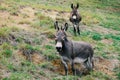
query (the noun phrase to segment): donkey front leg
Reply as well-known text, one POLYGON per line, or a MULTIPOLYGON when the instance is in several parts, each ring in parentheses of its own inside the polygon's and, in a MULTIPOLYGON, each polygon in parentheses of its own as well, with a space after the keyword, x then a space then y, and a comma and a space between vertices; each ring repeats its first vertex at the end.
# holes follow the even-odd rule
POLYGON ((74 33, 76 36, 76 25, 74 24, 73 23, 74 33))
POLYGON ((79 23, 78 25, 77 23, 77 31, 80 36, 80 34, 79 23))
POLYGON ((63 59, 62 57, 62 64, 64 65, 65 75, 68 75, 68 65, 67 64, 63 59))

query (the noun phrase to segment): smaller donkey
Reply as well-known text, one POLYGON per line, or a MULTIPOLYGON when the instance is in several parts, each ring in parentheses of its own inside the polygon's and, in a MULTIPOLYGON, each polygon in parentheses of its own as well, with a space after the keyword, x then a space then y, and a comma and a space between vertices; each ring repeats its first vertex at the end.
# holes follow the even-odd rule
POLYGON ((79 14, 77 9, 79 8, 79 4, 77 2, 77 6, 73 6, 73 4, 71 4, 71 8, 72 10, 70 14, 70 19, 69 17, 70 22, 72 22, 74 28, 74 32, 76 35, 76 30, 80 36, 79 22, 80 24, 81 19, 82 19, 80 14, 79 14))
POLYGON ((74 63, 83 63, 85 67, 89 70, 92 70, 93 68, 93 58, 92 60, 93 56, 93 52, 94 53, 92 48, 91 45, 85 42, 81 42, 73 41, 67 39, 67 34, 66 36, 65 30, 66 32, 68 28, 68 24, 66 22, 63 29, 62 27, 60 28, 59 28, 57 20, 54 24, 54 26, 57 31, 55 40, 56 44, 56 49, 60 56, 61 56, 61 60, 64 66, 66 76, 67 74, 68 76, 68 67, 67 62, 70 62, 73 74, 76 75, 76 72, 74 67, 74 63))

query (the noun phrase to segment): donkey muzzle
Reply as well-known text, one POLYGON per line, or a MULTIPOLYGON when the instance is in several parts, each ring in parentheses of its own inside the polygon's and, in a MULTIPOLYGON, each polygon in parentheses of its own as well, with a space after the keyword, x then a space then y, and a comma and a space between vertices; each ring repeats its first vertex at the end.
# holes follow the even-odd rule
POLYGON ((75 15, 72 16, 74 20, 75 19, 78 17, 75 15))
POLYGON ((60 52, 62 51, 62 43, 61 42, 57 42, 56 47, 57 51, 60 52))

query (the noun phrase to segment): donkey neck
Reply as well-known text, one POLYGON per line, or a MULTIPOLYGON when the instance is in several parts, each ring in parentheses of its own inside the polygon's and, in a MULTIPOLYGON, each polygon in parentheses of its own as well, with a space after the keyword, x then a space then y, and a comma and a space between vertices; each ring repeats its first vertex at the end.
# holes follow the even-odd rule
POLYGON ((63 52, 67 52, 71 51, 72 47, 72 41, 68 40, 66 40, 65 42, 64 40, 63 51, 63 52))

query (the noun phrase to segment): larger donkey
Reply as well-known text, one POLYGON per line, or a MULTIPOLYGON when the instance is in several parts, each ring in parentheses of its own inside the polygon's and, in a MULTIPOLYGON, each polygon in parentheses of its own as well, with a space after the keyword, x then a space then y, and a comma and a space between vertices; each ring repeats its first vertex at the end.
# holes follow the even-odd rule
POLYGON ((80 42, 72 41, 67 39, 67 34, 66 36, 65 30, 66 32, 68 28, 68 24, 66 23, 65 22, 64 28, 59 28, 57 20, 54 24, 54 26, 57 31, 55 40, 56 42, 56 49, 59 53, 60 56, 61 54, 61 60, 64 66, 66 76, 67 74, 68 76, 68 67, 67 62, 70 62, 71 63, 71 67, 74 75, 76 74, 75 72, 74 63, 83 63, 85 67, 89 70, 92 70, 93 68, 93 58, 92 60, 93 56, 93 52, 94 53, 92 48, 91 45, 85 42, 80 42))
POLYGON ((79 22, 80 24, 81 19, 82 19, 80 14, 79 13, 77 9, 79 8, 79 4, 77 2, 77 6, 75 6, 72 4, 71 3, 71 8, 72 10, 70 14, 70 20, 69 18, 70 22, 72 22, 74 28, 74 32, 76 35, 76 30, 80 36, 79 22))

